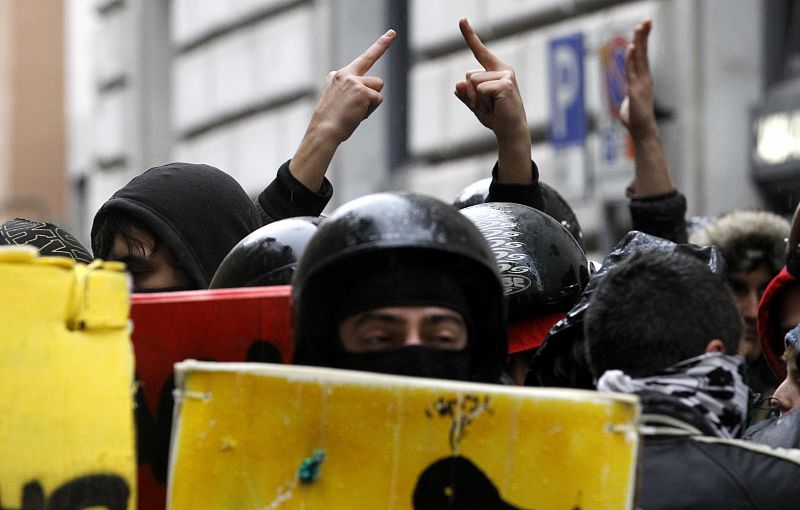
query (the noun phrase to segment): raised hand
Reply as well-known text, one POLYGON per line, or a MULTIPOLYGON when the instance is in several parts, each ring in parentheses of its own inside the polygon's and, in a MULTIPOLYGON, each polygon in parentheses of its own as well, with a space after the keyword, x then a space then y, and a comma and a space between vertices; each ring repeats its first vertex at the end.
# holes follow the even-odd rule
POLYGON ((633 198, 637 198, 662 195, 674 191, 668 168, 663 153, 662 143, 655 117, 653 93, 653 80, 649 64, 648 49, 648 37, 652 27, 652 20, 646 19, 635 28, 632 42, 627 46, 625 63, 627 83, 627 94, 620 108, 620 119, 629 131, 633 142, 635 154, 635 177, 628 189, 628 195, 633 198))
POLYGON ((457 82, 455 86, 455 94, 476 116, 486 127, 499 134, 511 131, 528 131, 524 108, 513 67, 504 63, 484 45, 467 20, 462 18, 458 24, 466 44, 483 68, 467 71, 465 80, 457 82))
POLYGON ((475 115, 482 124, 494 132, 498 145, 498 180, 502 182, 530 183, 532 179, 530 156, 531 152, 531 139, 523 103, 513 67, 504 63, 484 45, 467 20, 463 17, 458 24, 465 42, 482 68, 468 71, 465 80, 455 83, 455 94, 475 115))
POLYGON ((367 49, 344 68, 329 73, 319 101, 311 121, 328 130, 336 141, 341 142, 349 138, 361 122, 369 116, 381 103, 383 99, 381 93, 384 83, 381 78, 374 76, 366 76, 366 74, 394 41, 396 35, 394 30, 389 30, 367 49))
POLYGON ((327 169, 339 144, 348 139, 363 120, 367 118, 381 103, 383 99, 381 92, 385 82, 379 77, 365 75, 381 57, 395 40, 396 34, 394 30, 389 30, 344 68, 328 73, 324 87, 304 137, 290 164, 290 170, 294 176, 308 188, 314 191, 318 190, 322 184, 327 169))
POLYGON ((657 134, 653 97, 653 83, 648 54, 648 39, 652 26, 652 20, 646 19, 635 28, 633 40, 626 49, 625 66, 627 82, 627 94, 620 108, 620 119, 634 138, 657 134))

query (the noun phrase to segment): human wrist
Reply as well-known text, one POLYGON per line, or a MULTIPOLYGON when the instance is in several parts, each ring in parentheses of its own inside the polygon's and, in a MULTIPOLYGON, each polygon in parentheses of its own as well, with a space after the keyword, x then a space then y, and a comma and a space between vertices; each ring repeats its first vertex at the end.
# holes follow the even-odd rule
POLYGON ((498 170, 497 181, 505 183, 528 184, 532 183, 531 161, 531 140, 529 132, 526 132, 526 136, 512 139, 507 138, 502 140, 498 137, 498 170))
POLYGON ((656 145, 660 148, 662 143, 660 132, 655 122, 651 123, 647 123, 630 130, 631 138, 635 147, 652 147, 656 145))
POLYGON ((321 118, 313 115, 303 139, 308 138, 310 142, 321 147, 337 146, 345 141, 349 136, 335 122, 320 116, 321 118))
POLYGON ((528 158, 531 151, 532 141, 529 128, 525 125, 521 128, 519 127, 512 131, 506 132, 500 132, 496 131, 495 135, 498 151, 502 151, 511 154, 525 154, 528 158))
POLYGON ((296 179, 313 192, 318 192, 322 185, 327 170, 339 144, 325 129, 320 129, 310 125, 303 138, 289 165, 289 171, 296 179))

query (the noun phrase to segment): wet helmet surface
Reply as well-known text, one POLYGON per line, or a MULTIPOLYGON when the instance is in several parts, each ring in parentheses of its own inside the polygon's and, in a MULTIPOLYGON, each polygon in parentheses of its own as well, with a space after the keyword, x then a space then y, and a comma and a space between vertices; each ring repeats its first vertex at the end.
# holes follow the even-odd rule
POLYGON ((542 195, 545 201, 545 208, 544 212, 555 219, 572 234, 582 249, 584 246, 583 234, 577 218, 574 212, 565 199, 553 188, 545 183, 541 182, 539 184, 542 195))
POLYGON ((392 258, 423 261, 447 272, 455 277, 466 293, 471 317, 466 318, 474 326, 475 338, 469 338, 474 370, 473 379, 493 382, 499 376, 506 352, 505 305, 502 286, 492 252, 478 229, 452 206, 431 197, 406 193, 376 193, 352 201, 342 206, 320 224, 299 262, 293 283, 292 297, 295 319, 295 363, 324 366, 339 347, 335 338, 336 324, 331 312, 336 299, 343 294, 343 289, 356 279, 370 277, 367 269, 392 258))
POLYGON ((484 178, 469 185, 461 191, 453 202, 453 206, 458 209, 462 209, 468 207, 486 202, 489 194, 489 189, 491 184, 492 178, 484 178))
POLYGON ((316 231, 320 218, 316 217, 297 217, 277 221, 260 228, 241 240, 227 255, 216 272, 211 282, 210 288, 222 288, 285 285, 290 284, 298 261, 310 239, 316 231))
POLYGON ((511 318, 569 310, 579 298, 589 279, 589 267, 583 251, 574 238, 559 222, 545 213, 524 205, 509 203, 485 203, 465 208, 460 211, 477 226, 489 244, 495 256, 509 304, 511 318))
MULTIPOLYGON (((544 204, 543 212, 554 218, 572 234, 583 249, 584 243, 582 230, 574 212, 565 199, 553 188, 540 180, 538 184, 540 194, 544 204)), ((492 178, 486 178, 475 182, 465 188, 457 197, 453 203, 454 207, 460 209, 487 202, 492 178)))

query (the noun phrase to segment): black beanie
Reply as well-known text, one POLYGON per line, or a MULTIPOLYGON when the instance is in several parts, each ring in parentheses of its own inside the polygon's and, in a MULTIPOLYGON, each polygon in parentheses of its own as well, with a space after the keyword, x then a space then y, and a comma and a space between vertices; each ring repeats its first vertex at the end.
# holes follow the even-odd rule
POLYGON ((55 224, 19 218, 0 224, 0 245, 28 245, 36 247, 42 256, 58 256, 72 259, 77 262, 88 263, 92 262, 93 258, 86 248, 73 236, 67 231, 55 224))

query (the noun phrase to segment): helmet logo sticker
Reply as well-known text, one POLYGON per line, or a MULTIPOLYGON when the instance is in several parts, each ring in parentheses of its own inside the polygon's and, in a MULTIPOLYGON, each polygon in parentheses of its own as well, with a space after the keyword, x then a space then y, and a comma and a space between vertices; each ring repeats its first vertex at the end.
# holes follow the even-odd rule
POLYGON ((502 278, 505 294, 506 296, 516 293, 521 292, 527 289, 531 286, 531 280, 525 276, 517 275, 503 275, 502 278))

